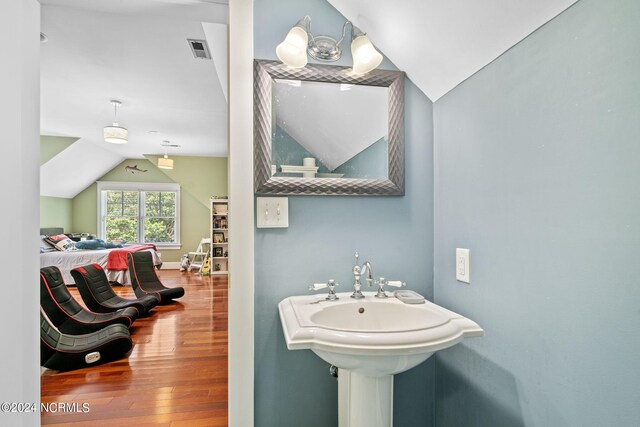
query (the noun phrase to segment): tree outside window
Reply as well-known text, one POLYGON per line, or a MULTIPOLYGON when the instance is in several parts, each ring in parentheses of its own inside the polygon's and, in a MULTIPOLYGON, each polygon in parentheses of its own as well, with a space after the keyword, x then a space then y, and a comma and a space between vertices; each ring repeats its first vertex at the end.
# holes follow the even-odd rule
MULTIPOLYGON (((154 190, 102 189, 100 201, 103 221, 102 228, 102 236, 108 241, 115 241, 163 244, 179 244, 178 222, 179 214, 179 189, 170 191, 154 190)), ((161 188, 162 184, 150 185, 161 188)), ((105 187, 109 183, 103 183, 105 187)))

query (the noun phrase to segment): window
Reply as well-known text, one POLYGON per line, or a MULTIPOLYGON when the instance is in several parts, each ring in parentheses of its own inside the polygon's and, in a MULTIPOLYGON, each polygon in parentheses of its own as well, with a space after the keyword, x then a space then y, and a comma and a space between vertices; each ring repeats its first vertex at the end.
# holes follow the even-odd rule
POLYGON ((180 243, 179 224, 180 188, 178 184, 140 183, 98 182, 98 212, 100 228, 100 237, 107 241, 116 241, 146 243, 153 243, 159 246, 179 248, 180 243))

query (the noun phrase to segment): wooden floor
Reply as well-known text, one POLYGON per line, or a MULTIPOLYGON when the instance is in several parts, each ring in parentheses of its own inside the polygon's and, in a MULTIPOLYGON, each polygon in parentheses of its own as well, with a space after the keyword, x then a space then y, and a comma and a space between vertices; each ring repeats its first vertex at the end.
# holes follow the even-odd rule
MULTIPOLYGON (((182 273, 177 270, 160 270, 159 275, 167 287, 180 286, 185 287, 185 296, 172 305, 157 306, 149 317, 136 320, 131 329, 134 346, 129 355, 118 361, 70 372, 45 371, 41 379, 41 394, 43 403, 58 402, 82 405, 88 402, 90 410, 86 413, 42 413, 41 419, 42 425, 71 426, 171 426, 227 426, 227 321, 227 276, 202 277, 195 273, 182 273)), ((116 286, 116 292, 123 296, 133 296, 132 288, 116 286)), ((70 288, 74 297, 81 301, 75 288, 70 288)))

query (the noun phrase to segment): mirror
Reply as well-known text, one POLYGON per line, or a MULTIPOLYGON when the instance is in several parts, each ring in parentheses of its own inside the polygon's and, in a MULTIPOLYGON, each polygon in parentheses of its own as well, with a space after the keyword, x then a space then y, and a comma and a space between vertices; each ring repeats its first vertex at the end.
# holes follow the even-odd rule
POLYGON ((255 193, 260 194, 316 195, 404 195, 403 113, 404 107, 404 73, 398 71, 376 70, 361 76, 353 75, 350 68, 324 65, 309 65, 301 69, 292 69, 276 61, 256 60, 255 65, 254 96, 254 127, 255 193))

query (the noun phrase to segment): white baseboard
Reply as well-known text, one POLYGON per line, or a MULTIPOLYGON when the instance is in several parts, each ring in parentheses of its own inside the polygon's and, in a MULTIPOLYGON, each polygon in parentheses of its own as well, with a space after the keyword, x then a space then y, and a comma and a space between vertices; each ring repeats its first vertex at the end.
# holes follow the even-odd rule
POLYGON ((173 270, 177 270, 180 269, 181 262, 163 262, 161 269, 173 270))

